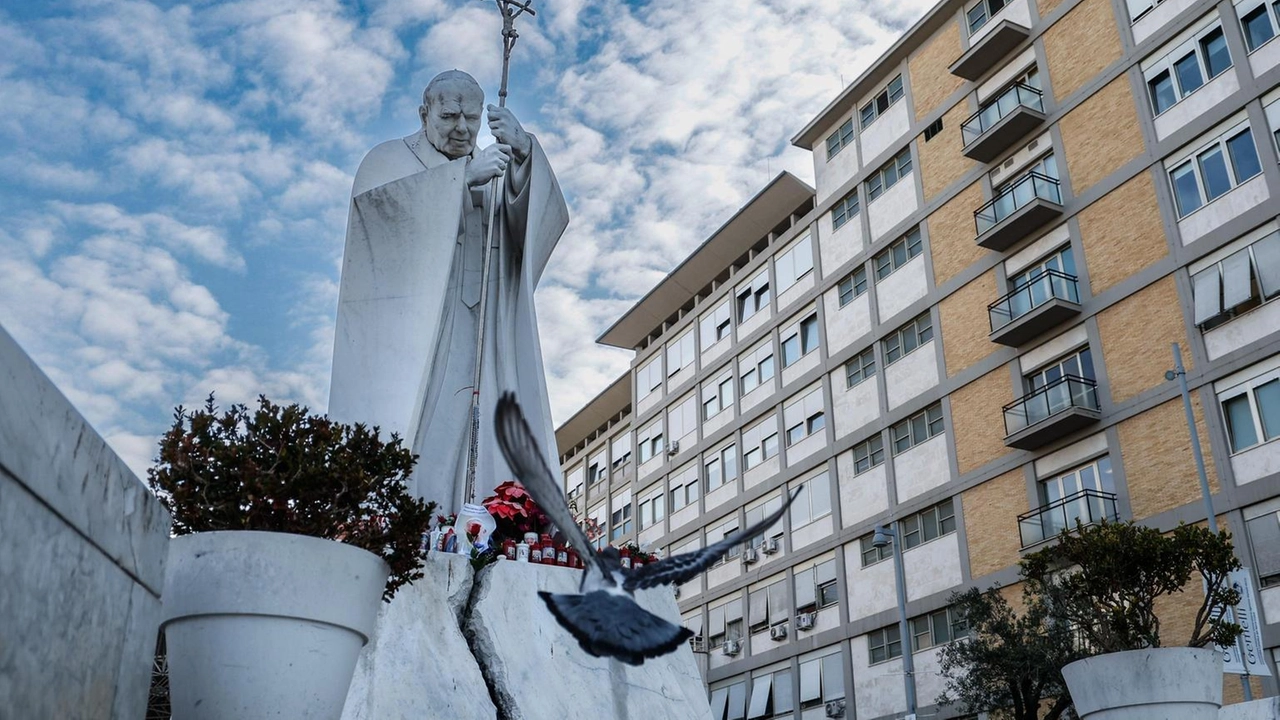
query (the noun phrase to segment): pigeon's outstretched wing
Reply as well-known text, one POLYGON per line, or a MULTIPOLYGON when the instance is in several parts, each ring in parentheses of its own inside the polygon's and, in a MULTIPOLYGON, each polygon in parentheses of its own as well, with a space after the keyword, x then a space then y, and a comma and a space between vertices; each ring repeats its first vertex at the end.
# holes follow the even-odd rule
POLYGON ((780 520, 804 488, 794 491, 780 508, 756 524, 726 537, 722 540, 695 552, 675 555, 630 571, 626 576, 623 587, 630 592, 666 584, 680 584, 686 582, 711 567, 734 546, 747 541, 763 533, 780 520))
POLYGON ((560 487, 542 454, 542 450, 526 422, 513 393, 507 391, 499 399, 495 414, 495 431, 498 443, 508 465, 537 505, 568 540, 572 547, 594 559, 595 554, 585 534, 575 522, 560 487))
POLYGON ((570 631, 584 651, 595 657, 613 657, 632 665, 640 665, 648 658, 658 657, 673 651, 694 634, 688 629, 671 623, 643 609, 627 595, 597 590, 582 595, 572 594, 553 594, 542 591, 538 593, 561 625, 570 631))

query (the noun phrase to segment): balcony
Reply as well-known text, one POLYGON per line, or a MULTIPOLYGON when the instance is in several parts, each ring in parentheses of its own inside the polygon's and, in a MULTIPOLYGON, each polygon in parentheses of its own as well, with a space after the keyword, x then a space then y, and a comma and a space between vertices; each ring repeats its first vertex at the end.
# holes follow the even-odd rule
POLYGON ((1066 375, 1034 391, 1003 408, 1006 433, 1005 444, 1009 447, 1028 450, 1037 448, 1097 421, 1101 417, 1095 381, 1074 375, 1066 375))
POLYGON ((1053 538, 1065 530, 1072 530, 1079 524, 1088 526, 1103 521, 1117 521, 1119 518, 1115 494, 1089 489, 1085 489, 1019 516, 1018 521, 1022 548, 1027 548, 1053 538))
POLYGON ((978 245, 993 250, 1002 251, 1063 213, 1060 185, 1057 180, 1036 172, 1030 172, 1000 191, 997 196, 974 212, 978 245))
POLYGON ((1011 86, 965 121, 961 127, 964 155, 980 162, 989 163, 1036 127, 1045 121, 1042 92, 1028 85, 1018 83, 1011 86))
POLYGON ((952 74, 967 80, 977 80, 1018 45, 1029 37, 1029 29, 1009 20, 1004 20, 987 32, 951 65, 949 69, 952 74))
POLYGON ((993 342, 1013 347, 1020 346, 1058 325, 1080 312, 1077 277, 1054 270, 1048 270, 1035 276, 1006 295, 988 306, 991 331, 989 338, 993 342))

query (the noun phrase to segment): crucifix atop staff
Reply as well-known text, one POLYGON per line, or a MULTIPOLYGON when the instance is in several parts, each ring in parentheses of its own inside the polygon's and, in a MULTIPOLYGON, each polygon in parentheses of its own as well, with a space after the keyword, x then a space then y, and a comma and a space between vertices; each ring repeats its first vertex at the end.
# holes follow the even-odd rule
POLYGON ((491 422, 479 422, 506 389, 516 392, 548 459, 557 457, 533 302, 534 289, 569 218, 561 190, 541 146, 505 105, 511 53, 518 36, 515 19, 532 11, 528 0, 494 0, 503 16, 503 72, 498 104, 485 106, 483 90, 469 74, 456 70, 442 72, 427 84, 418 113, 422 127, 413 134, 377 145, 362 161, 354 183, 340 294, 329 411, 334 420, 378 425, 384 434, 398 433, 420 458, 411 483, 415 495, 440 502, 446 512, 493 493, 492 489, 513 476, 497 448, 491 422), (485 115, 496 143, 484 148, 475 146, 480 124, 485 115))

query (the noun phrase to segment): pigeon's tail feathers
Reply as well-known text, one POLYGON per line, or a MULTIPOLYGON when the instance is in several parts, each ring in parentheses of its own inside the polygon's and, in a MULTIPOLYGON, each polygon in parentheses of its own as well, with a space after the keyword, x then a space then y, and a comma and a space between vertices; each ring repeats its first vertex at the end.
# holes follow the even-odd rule
POLYGON ((601 591, 593 591, 584 595, 570 594, 556 594, 540 591, 539 595, 560 624, 571 633, 585 652, 596 657, 612 657, 632 665, 641 665, 645 659, 658 657, 676 650, 693 635, 691 630, 671 623, 643 609, 628 596, 601 591))

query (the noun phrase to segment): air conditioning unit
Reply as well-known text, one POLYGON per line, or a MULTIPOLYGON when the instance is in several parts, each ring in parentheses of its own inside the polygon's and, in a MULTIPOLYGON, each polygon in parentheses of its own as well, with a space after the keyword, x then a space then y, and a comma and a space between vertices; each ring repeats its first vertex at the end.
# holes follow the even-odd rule
POLYGON ((770 627, 770 636, 772 640, 779 641, 786 639, 787 635, 787 625, 784 623, 783 623, 770 627))
POLYGON ((780 548, 780 543, 778 538, 770 538, 765 540, 761 549, 764 554, 769 555, 777 553, 780 548))
POLYGON ((734 639, 724 641, 722 649, 723 654, 730 657, 739 655, 741 651, 741 647, 740 640, 734 639))
POLYGON ((798 614, 795 619, 797 630, 810 630, 814 627, 816 619, 816 613, 812 612, 808 612, 798 614))
POLYGON ((742 562, 747 565, 756 563, 759 559, 759 554, 755 548, 748 547, 743 550, 742 555, 742 562))
POLYGON ((846 705, 844 699, 840 699, 825 703, 825 716, 829 718, 841 718, 845 716, 845 709, 846 705))
POLYGON ((673 457, 679 453, 680 449, 678 441, 672 441, 669 445, 667 450, 667 454, 669 457, 673 457))

